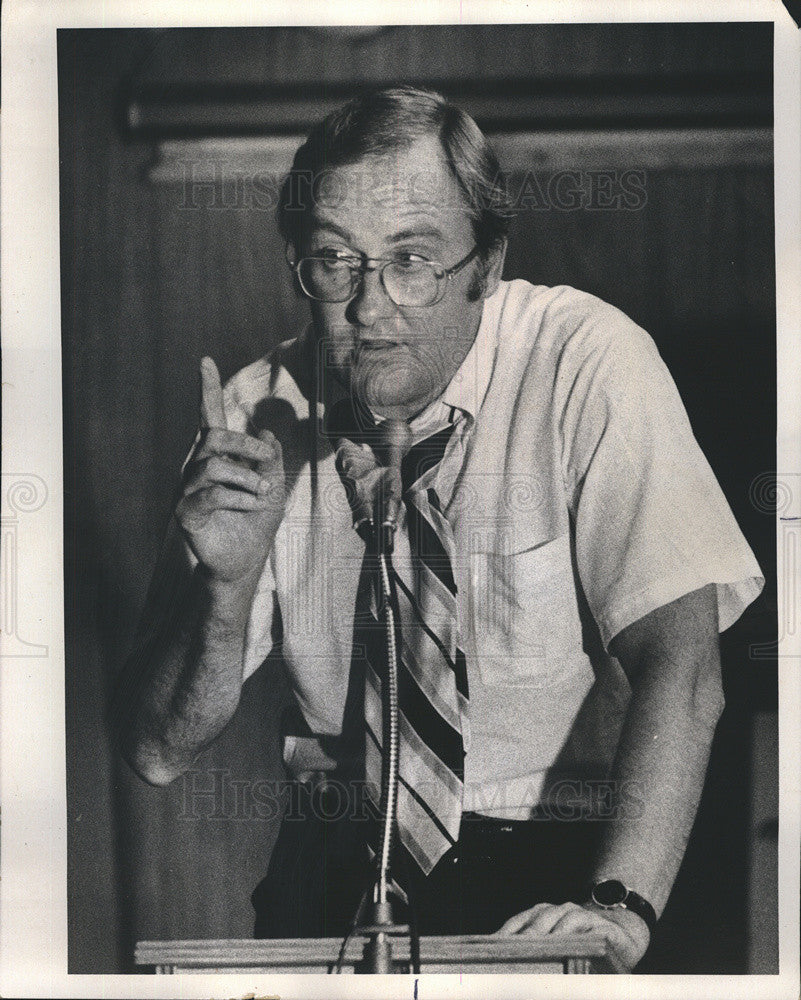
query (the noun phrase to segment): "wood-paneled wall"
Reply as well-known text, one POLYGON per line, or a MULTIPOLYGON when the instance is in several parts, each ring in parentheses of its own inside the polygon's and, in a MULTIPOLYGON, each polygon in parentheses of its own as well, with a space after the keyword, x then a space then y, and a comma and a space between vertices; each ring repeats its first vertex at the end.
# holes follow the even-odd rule
MULTIPOLYGON (((184 32, 178 40, 147 32, 70 32, 61 34, 59 58, 62 228, 67 585, 70 971, 128 969, 135 939, 248 936, 252 930, 248 894, 265 870, 277 823, 238 808, 236 796, 279 774, 275 727, 286 692, 279 665, 269 664, 249 681, 234 723, 198 763, 197 774, 163 791, 145 787, 114 757, 107 729, 108 694, 134 628, 197 415, 199 357, 215 355, 225 377, 294 332, 306 312, 292 293, 271 214, 234 206, 185 208, 179 188, 145 180, 154 151, 146 141, 125 140, 118 129, 120 96, 132 78, 196 82, 331 81, 458 74, 480 80, 524 75, 535 52, 537 72, 554 76, 606 74, 648 65, 666 73, 764 71, 765 44, 721 27, 718 47, 689 32, 679 37, 624 26, 593 31, 561 28, 521 35, 503 51, 478 31, 459 43, 459 28, 440 29, 448 36, 387 32, 356 41, 301 30, 184 32), (190 794, 224 785, 223 815, 213 818, 214 799, 190 794)), ((699 438, 768 576, 773 576, 773 519, 749 502, 749 483, 774 464, 774 360, 772 178, 769 163, 700 169, 648 167, 644 178, 645 202, 635 211, 525 210, 515 224, 506 275, 582 287, 620 306, 654 335, 679 384, 699 438)), ((744 886, 699 872, 712 837, 725 830, 719 857, 744 861, 747 757, 736 736, 749 702, 770 703, 773 696, 770 667, 747 660, 747 643, 771 638, 771 594, 754 606, 729 642, 733 700, 716 755, 715 785, 707 795, 715 819, 701 820, 694 881, 720 893, 727 909, 701 956, 680 935, 673 938, 673 959, 705 971, 741 971, 745 922, 744 886)), ((600 170, 638 169, 635 148, 616 162, 598 162, 600 170)))

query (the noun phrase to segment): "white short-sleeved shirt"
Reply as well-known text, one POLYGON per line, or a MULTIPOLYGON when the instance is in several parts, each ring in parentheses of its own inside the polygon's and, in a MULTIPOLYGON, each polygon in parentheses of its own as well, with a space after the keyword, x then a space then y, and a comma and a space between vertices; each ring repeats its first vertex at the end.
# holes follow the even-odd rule
MULTIPOLYGON (((468 668, 471 737, 465 765, 465 809, 511 818, 526 816, 562 778, 604 778, 611 766, 631 691, 618 661, 608 653, 609 642, 623 628, 655 609, 707 584, 716 583, 721 631, 731 625, 759 592, 765 581, 695 440, 677 390, 650 337, 616 308, 570 287, 546 288, 518 280, 504 283, 486 302, 475 343, 442 397, 411 423, 418 440, 454 416, 456 425, 434 486, 454 531, 460 631, 468 668)), ((346 494, 335 468, 332 444, 322 433, 327 378, 318 376, 309 332, 234 375, 224 393, 230 428, 253 431, 282 419, 289 492, 287 512, 255 597, 247 633, 245 676, 254 671, 270 651, 274 601, 280 606, 284 658, 299 705, 313 733, 336 734, 340 731, 350 664, 353 611, 364 546, 354 530, 346 494)))

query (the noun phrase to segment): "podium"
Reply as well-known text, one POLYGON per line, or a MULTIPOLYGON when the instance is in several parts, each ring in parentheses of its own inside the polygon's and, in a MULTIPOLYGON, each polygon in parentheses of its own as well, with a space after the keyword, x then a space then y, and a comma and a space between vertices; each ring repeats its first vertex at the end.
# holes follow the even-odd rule
MULTIPOLYGON (((601 935, 577 934, 558 937, 539 937, 479 935, 421 937, 420 942, 420 973, 555 973, 559 974, 618 973, 627 971, 605 938, 601 935)), ((138 966, 149 967, 158 974, 197 973, 305 973, 324 974, 333 970, 342 940, 337 938, 303 939, 143 941, 137 944, 134 961, 138 966)), ((356 935, 351 939, 343 960, 342 973, 358 972, 367 937, 356 935)), ((406 938, 392 940, 395 972, 411 973, 409 943, 406 938)))

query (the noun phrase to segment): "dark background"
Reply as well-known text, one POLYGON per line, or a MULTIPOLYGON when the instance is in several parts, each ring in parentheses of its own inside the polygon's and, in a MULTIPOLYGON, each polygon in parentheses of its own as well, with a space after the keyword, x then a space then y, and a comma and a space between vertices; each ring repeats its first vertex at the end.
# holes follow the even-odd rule
POLYGON ((196 774, 164 790, 146 787, 113 754, 108 733, 108 700, 138 616, 197 415, 199 358, 209 352, 226 377, 293 333, 306 314, 290 287, 271 211, 247 206, 232 177, 244 161, 226 136, 272 136, 263 163, 282 163, 291 138, 365 82, 433 83, 459 100, 492 133, 518 187, 529 165, 544 184, 560 169, 576 169, 586 190, 590 171, 643 170, 645 198, 633 210, 527 204, 514 227, 504 276, 581 287, 619 306, 653 335, 678 384, 699 440, 769 581, 764 594, 723 638, 727 708, 718 730, 707 788, 692 842, 647 966, 656 972, 776 972, 776 821, 775 521, 767 477, 775 466, 775 349, 772 146, 772 26, 768 24, 390 27, 367 33, 317 29, 135 30, 59 30, 64 417, 70 973, 131 971, 133 946, 138 939, 247 937, 253 929, 248 895, 266 868, 278 821, 242 816, 250 781, 279 776, 275 718, 286 696, 278 665, 268 662, 248 683, 237 715, 218 743, 198 760, 196 774), (180 161, 209 163, 208 148, 169 144, 217 134, 222 189, 203 188, 188 201, 180 161), (195 790, 218 788, 218 800, 190 795, 195 790))

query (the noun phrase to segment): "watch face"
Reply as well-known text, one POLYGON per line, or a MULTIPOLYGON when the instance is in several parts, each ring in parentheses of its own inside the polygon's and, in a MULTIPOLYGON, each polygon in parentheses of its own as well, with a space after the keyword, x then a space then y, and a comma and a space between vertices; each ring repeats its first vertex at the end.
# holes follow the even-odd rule
POLYGON ((625 886, 620 881, 614 880, 608 880, 596 885, 592 892, 592 897, 596 903, 602 906, 614 906, 620 904, 626 899, 628 892, 625 886))

